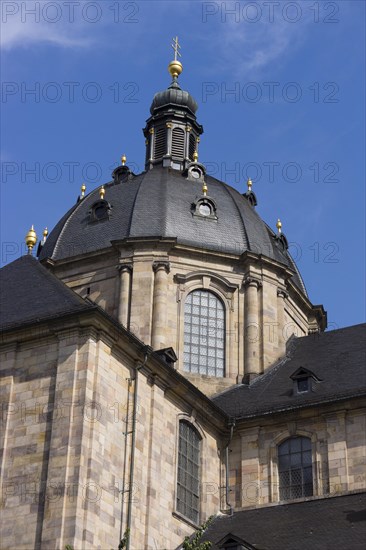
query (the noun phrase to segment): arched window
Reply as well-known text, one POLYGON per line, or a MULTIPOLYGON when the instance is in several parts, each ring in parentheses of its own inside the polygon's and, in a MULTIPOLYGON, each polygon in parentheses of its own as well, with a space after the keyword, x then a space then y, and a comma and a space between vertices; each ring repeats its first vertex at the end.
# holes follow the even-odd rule
POLYGON ((183 129, 179 128, 174 128, 172 132, 172 154, 174 157, 178 157, 184 160, 185 133, 183 129))
POLYGON ((190 133, 189 138, 189 157, 192 161, 193 160, 193 156, 196 150, 196 136, 195 138, 194 134, 190 133))
POLYGON ((223 377, 225 368, 225 312, 223 303, 217 296, 210 292, 205 290, 195 290, 186 297, 184 317, 184 371, 193 373, 219 377, 223 377))
POLYGON ((179 421, 179 428, 178 468, 177 483, 177 511, 195 523, 199 523, 200 485, 200 443, 201 439, 197 431, 192 425, 185 421, 179 421))
POLYGON ((279 478, 280 500, 289 500, 313 495, 312 453, 311 444, 311 440, 306 437, 291 437, 278 446, 278 462, 279 478))
POLYGON ((155 135, 154 156, 154 160, 157 160, 163 157, 166 153, 166 129, 165 127, 161 127, 156 129, 155 135))

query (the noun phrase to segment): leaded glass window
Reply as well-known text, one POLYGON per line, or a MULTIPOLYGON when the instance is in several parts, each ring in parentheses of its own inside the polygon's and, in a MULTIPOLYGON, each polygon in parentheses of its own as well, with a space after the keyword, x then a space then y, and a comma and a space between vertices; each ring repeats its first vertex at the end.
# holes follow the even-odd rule
POLYGON ((185 421, 180 421, 179 426, 178 472, 177 483, 177 511, 195 523, 199 523, 199 507, 200 465, 200 436, 194 427, 185 421))
POLYGON ((312 451, 311 448, 311 440, 306 437, 293 437, 288 439, 278 446, 278 460, 279 478, 280 500, 289 500, 313 495, 312 451))
POLYGON ((225 365, 225 313, 224 306, 220 299, 211 292, 204 290, 196 290, 188 294, 185 304, 184 323, 184 371, 193 373, 219 377, 224 377, 225 365))

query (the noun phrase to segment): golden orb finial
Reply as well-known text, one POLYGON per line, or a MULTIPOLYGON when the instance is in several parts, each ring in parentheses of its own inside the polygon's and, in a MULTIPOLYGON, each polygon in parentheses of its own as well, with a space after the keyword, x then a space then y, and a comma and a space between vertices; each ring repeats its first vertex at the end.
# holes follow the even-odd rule
POLYGON ((181 55, 179 51, 180 47, 181 47, 178 41, 178 37, 176 36, 173 40, 172 47, 174 51, 174 60, 170 62, 168 66, 168 70, 171 75, 173 78, 177 78, 182 72, 183 71, 183 67, 181 63, 178 59, 178 56, 181 57, 181 55))
POLYGON ((278 234, 281 234, 282 230, 282 221, 281 223, 280 219, 278 219, 276 225, 278 232, 278 234))
POLYGON ((121 160, 122 166, 125 166, 127 159, 126 155, 124 153, 121 157, 121 160))
POLYGON ((103 200, 105 195, 105 189, 103 184, 99 190, 99 194, 102 201, 103 200))
POLYGON ((202 192, 204 196, 207 196, 208 189, 207 184, 204 180, 202 188, 202 192))
POLYGON ((197 162, 198 160, 198 153, 196 150, 193 154, 193 158, 194 162, 197 162))
POLYGON ((251 192, 253 183, 250 177, 249 177, 247 181, 247 183, 248 191, 251 192))
POLYGON ((25 237, 25 242, 28 249, 28 254, 32 254, 32 250, 35 245, 37 241, 37 237, 33 224, 25 237))
POLYGON ((83 183, 81 187, 81 197, 82 199, 85 195, 86 187, 87 186, 83 183))

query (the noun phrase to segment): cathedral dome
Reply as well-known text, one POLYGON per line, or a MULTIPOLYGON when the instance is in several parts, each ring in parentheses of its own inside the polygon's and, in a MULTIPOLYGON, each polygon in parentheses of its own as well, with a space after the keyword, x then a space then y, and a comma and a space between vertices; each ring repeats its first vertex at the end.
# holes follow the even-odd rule
POLYGON ((180 245, 205 252, 213 251, 238 257, 249 251, 273 262, 289 269, 288 276, 306 296, 306 291, 300 275, 288 251, 288 243, 278 224, 278 234, 274 233, 264 222, 255 210, 256 198, 251 189, 252 182, 248 180, 248 192, 243 195, 229 185, 206 174, 205 167, 198 162, 198 146, 203 129, 196 119, 197 103, 190 94, 179 87, 178 78, 184 68, 177 59, 179 46, 176 38, 174 42, 175 59, 167 67, 173 79, 167 90, 155 94, 150 109, 151 115, 144 130, 146 149, 145 171, 138 175, 133 174, 125 164, 126 158, 122 157, 122 165, 112 172, 113 181, 83 197, 76 204, 58 223, 41 248, 39 257, 42 261, 48 258, 54 261, 65 260, 110 249, 117 243, 132 239, 168 239, 180 245))
POLYGON ((120 241, 124 239, 165 238, 175 239, 177 243, 205 251, 215 251, 239 256, 246 251, 262 255, 287 266, 294 271, 293 282, 306 294, 305 288, 294 262, 283 243, 260 217, 247 199, 231 186, 210 176, 205 176, 208 192, 206 197, 202 192, 202 183, 185 176, 181 171, 156 166, 152 169, 119 182, 112 182, 104 186, 105 194, 102 201, 100 197, 100 189, 96 189, 76 204, 58 223, 50 234, 40 253, 40 260, 48 258, 56 261, 104 250, 112 247, 114 241, 120 241), (211 208, 211 215, 206 211, 211 208), (200 209, 203 204, 202 215, 200 209))

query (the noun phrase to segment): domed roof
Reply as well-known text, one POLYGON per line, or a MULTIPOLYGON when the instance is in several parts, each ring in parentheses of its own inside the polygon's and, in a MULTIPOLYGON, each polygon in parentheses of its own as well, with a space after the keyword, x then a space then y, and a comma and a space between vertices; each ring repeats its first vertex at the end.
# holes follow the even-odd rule
POLYGON ((123 182, 105 184, 105 199, 110 208, 108 217, 99 221, 91 218, 91 213, 100 200, 98 188, 93 191, 70 210, 58 223, 50 234, 40 253, 40 260, 50 258, 57 261, 82 254, 100 251, 111 247, 111 242, 128 238, 147 238, 152 237, 175 238, 178 244, 187 245, 204 250, 212 250, 239 255, 246 251, 258 253, 280 262, 295 271, 293 282, 306 294, 305 288, 295 265, 287 250, 279 243, 271 229, 266 225, 246 199, 232 187, 210 176, 206 176, 209 197, 215 205, 217 219, 207 219, 203 216, 192 215, 192 206, 202 195, 202 182, 189 180, 179 171, 156 166, 151 170, 142 173, 123 182))
POLYGON ((188 92, 181 89, 176 79, 174 79, 172 83, 166 90, 156 93, 151 104, 150 111, 152 115, 156 113, 156 111, 164 107, 169 106, 181 108, 186 108, 190 110, 194 115, 198 109, 198 105, 194 98, 188 92))

